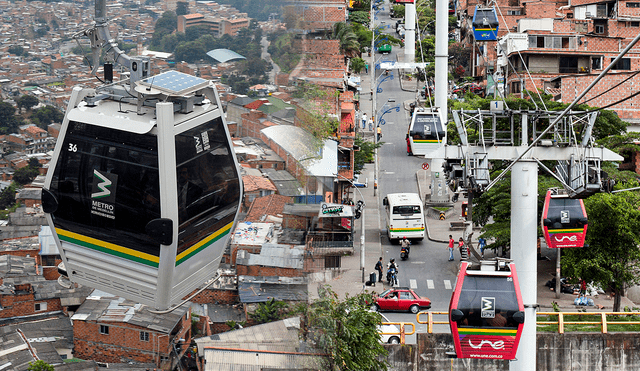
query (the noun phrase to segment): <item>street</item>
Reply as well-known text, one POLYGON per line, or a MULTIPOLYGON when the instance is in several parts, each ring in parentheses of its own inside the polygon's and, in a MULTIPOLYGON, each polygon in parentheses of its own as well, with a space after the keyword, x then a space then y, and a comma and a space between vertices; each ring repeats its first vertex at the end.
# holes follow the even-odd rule
MULTIPOLYGON (((416 92, 402 90, 397 70, 393 71, 394 79, 386 78, 382 70, 376 70, 376 83, 371 85, 373 89, 379 88, 376 99, 379 120, 384 111, 381 140, 385 144, 378 150, 379 162, 379 172, 378 179, 380 200, 388 193, 398 193, 403 192, 418 193, 416 178, 416 171, 423 171, 421 166, 426 159, 407 155, 406 146, 406 135, 410 121, 409 103, 416 99, 416 92), (400 106, 399 112, 392 108, 400 106)), ((405 261, 400 260, 400 246, 391 244, 386 235, 385 209, 380 202, 381 227, 382 231, 381 241, 385 262, 394 257, 399 266, 399 286, 410 287, 419 295, 428 297, 432 303, 431 311, 447 311, 452 290, 458 270, 458 263, 448 261, 448 250, 446 244, 432 242, 427 239, 412 245, 410 257, 405 261)), ((398 313, 386 312, 385 314, 391 321, 416 323, 416 331, 426 332, 426 325, 417 324, 415 315, 408 313, 398 313)), ((378 12, 376 24, 395 25, 396 20, 389 17, 388 2, 384 9, 378 12)), ((391 53, 383 55, 376 52, 376 64, 385 61, 395 61, 397 53, 404 53, 403 48, 395 47, 391 53)), ((436 325, 435 332, 449 332, 448 325, 436 325)), ((407 344, 415 344, 416 335, 406 337, 407 344)), ((445 321, 447 317, 441 316, 435 320, 445 321)), ((395 29, 385 29, 386 33, 393 33, 395 29)), ((427 320, 425 315, 420 320, 427 320)), ((363 105, 368 104, 364 100, 363 105)))

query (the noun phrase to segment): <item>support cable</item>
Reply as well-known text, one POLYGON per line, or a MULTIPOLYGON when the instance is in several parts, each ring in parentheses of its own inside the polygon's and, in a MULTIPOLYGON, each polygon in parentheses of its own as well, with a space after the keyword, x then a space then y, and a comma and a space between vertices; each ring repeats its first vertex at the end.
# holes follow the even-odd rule
POLYGON ((507 168, 504 172, 500 173, 487 187, 486 190, 489 190, 497 182, 520 160, 540 141, 542 137, 555 127, 562 117, 574 107, 580 99, 581 99, 586 95, 588 91, 592 89, 617 63, 640 39, 640 32, 627 46, 600 74, 596 79, 592 82, 576 97, 572 103, 567 106, 559 116, 538 136, 534 140, 507 168))

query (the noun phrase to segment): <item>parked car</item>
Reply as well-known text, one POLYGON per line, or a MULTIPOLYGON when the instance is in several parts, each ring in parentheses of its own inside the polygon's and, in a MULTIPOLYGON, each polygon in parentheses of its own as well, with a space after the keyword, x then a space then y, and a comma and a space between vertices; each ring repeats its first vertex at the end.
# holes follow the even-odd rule
POLYGON ((428 298, 417 295, 412 289, 405 287, 396 287, 384 291, 376 297, 376 302, 371 306, 371 310, 378 311, 408 311, 412 313, 417 313, 422 309, 431 309, 431 302, 428 298))
POLYGON ((368 178, 364 178, 364 181, 361 181, 361 174, 357 174, 354 179, 353 184, 355 187, 362 188, 366 188, 368 185, 368 178))
MULTIPOLYGON (((400 344, 400 331, 399 326, 390 324, 383 324, 378 326, 378 330, 381 334, 381 339, 379 340, 383 343, 394 344, 400 344)), ((382 323, 387 323, 391 322, 387 317, 380 313, 379 313, 382 318, 382 323)))
POLYGON ((380 45, 377 49, 379 53, 385 54, 389 54, 392 50, 392 46, 389 44, 382 44, 384 45, 380 45))

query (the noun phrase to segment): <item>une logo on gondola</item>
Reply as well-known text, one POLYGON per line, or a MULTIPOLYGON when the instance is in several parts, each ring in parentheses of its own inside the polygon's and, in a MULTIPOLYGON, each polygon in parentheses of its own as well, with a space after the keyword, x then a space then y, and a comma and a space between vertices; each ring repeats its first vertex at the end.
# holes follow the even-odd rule
POLYGON ((495 297, 482 297, 481 300, 481 318, 495 318, 495 297))
POLYGON ((482 340, 478 345, 474 345, 471 341, 471 339, 469 339, 468 343, 471 348, 476 349, 480 349, 484 344, 490 345, 493 349, 498 350, 504 349, 504 341, 500 340, 493 342, 492 342, 488 340, 482 340))
POLYGON ((109 173, 102 173, 95 169, 94 170, 94 180, 92 186, 92 192, 91 196, 92 200, 91 211, 92 214, 104 217, 111 219, 115 219, 114 210, 115 194, 115 190, 117 186, 117 174, 109 173))

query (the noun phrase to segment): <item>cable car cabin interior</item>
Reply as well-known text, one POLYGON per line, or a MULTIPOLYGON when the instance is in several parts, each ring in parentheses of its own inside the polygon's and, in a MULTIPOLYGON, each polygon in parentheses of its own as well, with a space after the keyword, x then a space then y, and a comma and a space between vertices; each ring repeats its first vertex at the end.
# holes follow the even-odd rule
POLYGON ((499 22, 494 7, 484 8, 476 6, 472 23, 474 36, 477 41, 497 40, 499 26, 499 22))
POLYGON ((446 141, 446 133, 441 121, 440 115, 437 111, 433 111, 422 108, 416 108, 413 113, 408 132, 408 148, 411 154, 420 156, 425 155, 439 148, 446 141))
POLYGON ((454 342, 457 358, 514 359, 522 331, 524 320, 524 307, 515 270, 515 264, 502 260, 497 261, 482 261, 478 263, 462 262, 449 308, 450 316, 449 320, 454 342))
POLYGON ((43 192, 43 203, 49 225, 56 233, 58 246, 69 277, 73 281, 161 309, 179 301, 215 274, 239 207, 242 190, 237 164, 217 93, 210 81, 173 71, 141 81, 136 90, 143 96, 138 100, 134 92, 108 88, 101 97, 86 89, 75 88, 65 116, 43 192), (186 88, 178 92, 170 90, 186 84, 186 88))
POLYGON ((571 199, 563 190, 551 189, 547 191, 543 210, 541 222, 545 240, 549 248, 562 248, 583 247, 585 240, 588 224, 588 219, 584 203, 582 199, 571 199))

